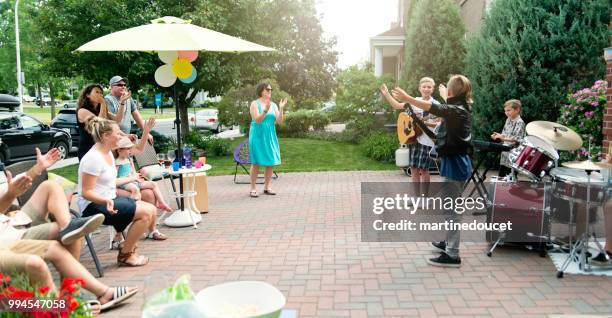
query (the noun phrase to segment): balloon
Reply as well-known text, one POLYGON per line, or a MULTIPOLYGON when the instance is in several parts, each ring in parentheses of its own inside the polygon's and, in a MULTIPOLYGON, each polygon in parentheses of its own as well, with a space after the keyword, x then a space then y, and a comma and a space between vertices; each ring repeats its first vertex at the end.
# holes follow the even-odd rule
POLYGON ((169 87, 173 85, 176 81, 177 78, 175 74, 173 73, 172 66, 168 64, 163 64, 165 65, 160 66, 155 72, 154 76, 155 80, 160 86, 165 87, 169 87))
POLYGON ((192 66, 192 72, 190 76, 186 78, 179 78, 180 81, 186 84, 192 83, 196 78, 197 74, 196 68, 192 66))
POLYGON ((192 66, 188 60, 184 58, 178 58, 172 65, 172 70, 177 77, 182 78, 186 78, 190 76, 192 72, 192 66))
POLYGON ((196 60, 198 56, 198 51, 179 51, 178 54, 178 58, 185 58, 190 62, 192 62, 196 60))
POLYGON ((158 57, 159 57, 161 61, 167 64, 172 64, 178 57, 178 52, 176 51, 159 51, 158 53, 158 57))

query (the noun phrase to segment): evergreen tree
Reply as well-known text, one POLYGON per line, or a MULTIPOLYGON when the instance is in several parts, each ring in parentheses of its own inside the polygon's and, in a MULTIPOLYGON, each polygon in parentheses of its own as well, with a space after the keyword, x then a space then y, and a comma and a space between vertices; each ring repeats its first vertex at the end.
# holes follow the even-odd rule
POLYGON ((420 78, 426 76, 431 77, 438 83, 445 83, 451 74, 461 73, 463 69, 463 62, 465 51, 462 41, 465 33, 465 27, 461 19, 457 5, 453 0, 421 1, 413 0, 409 7, 413 12, 408 14, 405 45, 405 69, 401 83, 402 87, 412 94, 418 94, 418 85, 420 78))
POLYGON ((466 57, 466 74, 473 83, 475 101, 473 114, 474 118, 473 123, 477 138, 488 140, 491 133, 502 129, 505 119, 502 107, 505 101, 512 98, 520 99, 523 105, 523 119, 527 122, 535 120, 557 121, 559 110, 569 91, 586 86, 603 77, 605 70, 605 64, 602 58, 604 47, 608 46, 609 0, 513 0, 511 1, 495 1, 481 29, 481 35, 468 41, 466 57))

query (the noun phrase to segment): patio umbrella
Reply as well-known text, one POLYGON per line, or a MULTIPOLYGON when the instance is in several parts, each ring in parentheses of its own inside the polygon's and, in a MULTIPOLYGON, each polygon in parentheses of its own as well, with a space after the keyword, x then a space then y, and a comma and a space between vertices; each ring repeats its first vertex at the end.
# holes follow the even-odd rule
MULTIPOLYGON (((165 60, 163 56, 172 56, 171 52, 182 51, 204 51, 227 52, 273 51, 274 49, 208 29, 193 25, 188 21, 173 17, 166 16, 158 19, 152 20, 150 24, 143 25, 112 33, 93 40, 80 46, 76 51, 134 51, 159 52, 161 60, 169 64, 161 66, 158 70, 172 71, 173 66, 176 74, 185 83, 189 83, 195 80, 195 67, 192 74, 190 64, 172 65, 170 60, 165 60), (187 76, 180 76, 182 71, 177 68, 185 70, 187 76)), ((174 99, 176 111, 177 139, 179 154, 182 152, 181 147, 180 123, 178 102, 176 98, 176 87, 174 87, 175 94, 174 99)), ((156 72, 156 80, 160 86, 168 87, 173 85, 177 77, 159 80, 156 72)), ((197 53, 190 61, 197 57, 197 53)), ((185 59, 178 62, 187 62, 185 59)))
MULTIPOLYGON (((182 164, 181 133, 181 123, 179 115, 179 107, 177 99, 175 82, 177 77, 184 83, 192 83, 196 76, 196 69, 189 63, 197 58, 197 51, 232 52, 267 51, 274 51, 274 49, 208 29, 193 25, 188 21, 173 17, 166 16, 158 19, 152 20, 150 24, 143 25, 112 33, 93 40, 80 46, 76 51, 134 51, 157 52, 165 65, 160 66, 155 73, 156 82, 161 86, 165 87, 174 86, 174 100, 176 111, 177 143, 179 160, 182 164), (180 53, 186 53, 182 57, 180 53), (177 51, 181 51, 177 56, 177 51)), ((181 194, 183 184, 180 182, 181 194)))

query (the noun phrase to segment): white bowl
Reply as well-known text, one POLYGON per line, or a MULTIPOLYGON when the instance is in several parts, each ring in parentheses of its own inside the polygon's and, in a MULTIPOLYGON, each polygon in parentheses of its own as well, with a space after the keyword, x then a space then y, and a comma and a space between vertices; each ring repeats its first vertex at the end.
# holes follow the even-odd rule
POLYGON ((213 286, 204 289, 197 293, 196 298, 196 303, 205 317, 210 318, 275 318, 279 317, 282 309, 286 303, 286 299, 282 293, 276 288, 268 283, 257 281, 236 281, 213 286))

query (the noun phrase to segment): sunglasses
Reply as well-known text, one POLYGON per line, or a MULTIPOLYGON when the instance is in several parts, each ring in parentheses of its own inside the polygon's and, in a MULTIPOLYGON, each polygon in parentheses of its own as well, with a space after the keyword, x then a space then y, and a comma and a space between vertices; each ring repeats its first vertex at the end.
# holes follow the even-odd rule
POLYGON ((124 84, 116 84, 112 86, 126 87, 128 85, 124 84))
POLYGON ((270 92, 274 89, 271 88, 265 88, 266 91, 270 92))

